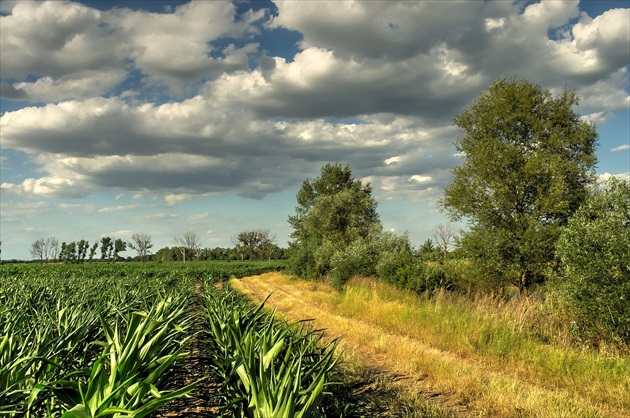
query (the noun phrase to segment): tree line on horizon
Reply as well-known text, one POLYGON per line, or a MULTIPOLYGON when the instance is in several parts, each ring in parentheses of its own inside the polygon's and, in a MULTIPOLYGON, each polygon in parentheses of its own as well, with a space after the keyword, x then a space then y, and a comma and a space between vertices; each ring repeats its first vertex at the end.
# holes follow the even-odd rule
POLYGON ((202 248, 199 235, 193 231, 188 231, 182 235, 174 237, 172 247, 163 247, 153 254, 148 251, 153 247, 151 235, 146 233, 132 233, 132 241, 125 241, 120 238, 113 238, 106 236, 90 245, 89 241, 83 239, 59 244, 59 240, 55 237, 37 239, 31 246, 30 251, 31 258, 42 263, 51 262, 81 263, 86 262, 157 261, 161 262, 172 261, 196 261, 219 260, 229 261, 234 260, 277 260, 285 258, 285 250, 275 244, 275 237, 266 229, 251 229, 240 232, 232 238, 235 247, 228 247, 202 248), (129 249, 135 250, 138 255, 123 257, 121 254, 129 249))

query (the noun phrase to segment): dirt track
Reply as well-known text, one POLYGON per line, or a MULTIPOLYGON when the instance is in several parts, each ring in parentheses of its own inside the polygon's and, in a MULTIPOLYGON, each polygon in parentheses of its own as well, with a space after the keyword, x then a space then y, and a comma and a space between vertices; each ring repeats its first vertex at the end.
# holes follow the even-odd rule
MULTIPOLYGON (((402 391, 412 392, 425 399, 427 403, 433 403, 443 411, 437 415, 412 412, 396 416, 444 416, 444 411, 448 411, 450 416, 465 417, 475 414, 445 394, 435 392, 423 382, 426 375, 409 373, 405 370, 404 364, 409 362, 409 358, 400 359, 395 365, 386 356, 387 344, 406 345, 413 352, 417 343, 406 337, 389 333, 381 328, 353 318, 329 312, 301 295, 302 290, 284 282, 263 280, 270 275, 248 277, 231 283, 235 288, 258 303, 271 294, 266 305, 277 309, 280 314, 292 321, 307 319, 313 319, 313 327, 325 330, 326 339, 341 337, 340 347, 346 355, 357 359, 368 368, 374 381, 387 381, 389 388, 397 392, 402 391)), ((373 387, 373 382, 365 386, 373 387)))

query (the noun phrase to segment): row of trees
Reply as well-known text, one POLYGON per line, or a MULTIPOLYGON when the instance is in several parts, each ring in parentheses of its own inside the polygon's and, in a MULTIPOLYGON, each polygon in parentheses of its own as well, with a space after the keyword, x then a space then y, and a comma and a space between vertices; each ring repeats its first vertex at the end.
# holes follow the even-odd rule
POLYGON ((30 251, 32 258, 44 262, 51 260, 67 262, 79 262, 94 261, 98 258, 103 261, 119 261, 123 260, 120 254, 130 249, 135 250, 137 254, 136 258, 140 261, 154 260, 163 261, 220 260, 261 260, 280 259, 284 257, 284 250, 275 244, 275 237, 266 229, 254 229, 241 232, 233 238, 234 248, 220 248, 210 249, 201 247, 199 235, 193 231, 189 231, 172 239, 175 246, 162 248, 154 256, 148 252, 153 246, 151 235, 144 233, 132 233, 132 240, 127 242, 119 238, 103 237, 92 245, 86 240, 59 243, 58 239, 54 237, 38 239, 32 245, 30 251), (100 254, 97 253, 100 245, 100 254))
POLYGON ((462 290, 493 291, 511 286, 526 294, 555 278, 553 282, 571 314, 593 329, 604 329, 630 343, 630 183, 612 179, 602 190, 595 177, 597 134, 595 126, 582 118, 573 110, 580 100, 574 92, 566 90, 555 96, 537 84, 501 78, 453 120, 463 133, 454 143, 464 162, 452 170, 452 182, 446 187, 440 206, 455 221, 468 221, 467 229, 458 234, 451 226, 439 226, 433 233, 442 257, 435 258, 434 242, 426 241, 419 252, 412 248, 406 235, 397 236, 383 231, 370 185, 354 179, 349 166, 325 164, 318 179, 304 181, 297 195, 297 209, 288 221, 293 229, 289 251, 289 269, 306 278, 327 278, 340 286, 353 275, 369 275, 420 291, 440 285, 462 290), (444 262, 454 242, 458 249, 444 262))
POLYGON ((62 242, 60 247, 57 238, 53 237, 37 239, 32 245, 30 251, 32 258, 38 260, 43 263, 51 260, 55 261, 74 262, 94 261, 100 243, 100 259, 103 261, 117 261, 121 259, 120 254, 130 248, 136 251, 140 260, 145 261, 148 255, 148 250, 153 246, 150 235, 145 233, 134 233, 132 236, 132 241, 126 242, 119 238, 113 239, 108 236, 103 237, 98 241, 90 245, 89 241, 83 239, 78 241, 73 241, 68 243, 62 242))
POLYGON ((177 245, 173 247, 165 247, 157 251, 154 259, 158 261, 176 261, 197 260, 261 260, 280 259, 284 257, 284 250, 275 244, 275 236, 271 234, 268 229, 252 229, 240 232, 232 238, 233 248, 227 248, 217 247, 213 249, 207 248, 202 248, 200 244, 200 238, 194 231, 189 231, 181 236, 176 236, 173 241, 177 245))

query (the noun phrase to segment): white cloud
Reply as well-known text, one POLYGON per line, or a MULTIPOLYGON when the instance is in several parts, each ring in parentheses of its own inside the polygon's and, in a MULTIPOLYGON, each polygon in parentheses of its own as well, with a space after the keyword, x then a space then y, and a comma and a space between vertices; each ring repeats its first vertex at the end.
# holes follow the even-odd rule
POLYGON ((621 151, 628 150, 630 149, 630 144, 625 144, 621 145, 610 150, 613 152, 617 152, 621 151))
POLYGON ((409 178, 409 181, 414 181, 418 183, 424 183, 433 181, 431 176, 418 175, 414 175, 409 178))
POLYGON ((589 121, 602 122, 613 112, 630 106, 627 89, 628 9, 607 12, 593 19, 579 12, 577 1, 563 2, 545 1, 529 5, 495 2, 278 2, 278 15, 268 26, 288 28, 302 33, 301 50, 292 58, 266 57, 266 64, 250 70, 248 62, 261 48, 254 36, 265 17, 265 10, 235 18, 236 6, 228 2, 191 2, 166 13, 153 13, 120 8, 103 12, 80 4, 61 2, 18 4, 11 15, 3 17, 2 52, 13 59, 1 59, 2 76, 12 78, 9 87, 36 100, 62 102, 7 112, 0 118, 3 147, 26 152, 41 166, 41 177, 3 184, 3 191, 26 195, 77 197, 112 188, 132 193, 133 198, 161 198, 169 205, 214 193, 229 193, 258 198, 296 185, 327 161, 349 162, 358 176, 369 177, 387 199, 417 193, 427 199, 437 195, 448 179, 448 171, 458 160, 452 145, 457 133, 449 120, 500 75, 518 74, 556 90, 568 84, 584 97, 579 109, 589 121), (149 86, 167 86, 191 98, 159 104, 142 95, 149 86), (117 97, 92 97, 111 91, 130 75, 143 77, 145 84, 127 89, 117 97), (549 39, 548 32, 557 31, 557 38, 549 39))
POLYGON ((188 216, 187 219, 188 222, 197 222, 204 219, 208 218, 208 213, 198 213, 200 214, 196 214, 188 216))
POLYGON ((33 195, 53 197, 53 196, 62 197, 83 197, 89 194, 88 190, 82 188, 76 179, 64 178, 49 176, 45 176, 38 179, 32 178, 26 179, 21 183, 17 184, 5 182, 1 186, 2 190, 17 195, 33 195))
POLYGON ((613 177, 618 179, 623 180, 630 182, 630 172, 622 173, 616 173, 616 174, 605 172, 607 173, 602 173, 597 175, 597 180, 600 185, 603 184, 611 178, 613 178, 613 177))
POLYGON ((630 44, 627 39, 630 39, 630 9, 627 8, 623 9, 611 9, 598 16, 593 19, 584 15, 580 22, 575 25, 572 30, 576 47, 583 51, 592 51, 600 60, 618 67, 628 65, 628 58, 630 55, 630 44))
POLYGON ((127 77, 127 72, 121 69, 111 69, 113 70, 87 71, 74 73, 69 75, 54 79, 49 76, 42 77, 33 82, 25 82, 15 83, 13 87, 25 93, 30 101, 37 101, 55 102, 63 100, 75 98, 80 99, 98 96, 110 91, 117 85, 121 83, 127 77))
POLYGON ((222 37, 229 36, 239 37, 251 35, 258 31, 256 23, 265 17, 265 11, 248 12, 236 19, 236 6, 230 2, 195 1, 181 5, 169 13, 156 13, 119 8, 102 11, 77 3, 66 1, 46 1, 42 2, 19 2, 5 8, 12 13, 0 18, 1 33, 0 72, 2 78, 18 80, 12 87, 18 91, 11 92, 3 86, 3 94, 27 94, 32 101, 57 101, 69 98, 84 98, 103 94, 110 91, 124 80, 131 65, 148 77, 144 82, 165 85, 180 93, 198 81, 227 72, 247 69, 249 55, 258 51, 258 44, 251 43, 241 47, 228 46, 219 50, 211 43, 222 37), (39 77, 32 81, 26 77, 39 77))
POLYGON ((142 205, 136 204, 133 205, 122 205, 111 207, 105 207, 98 209, 99 214, 100 213, 115 212, 131 210, 135 210, 145 208, 147 207, 142 205))

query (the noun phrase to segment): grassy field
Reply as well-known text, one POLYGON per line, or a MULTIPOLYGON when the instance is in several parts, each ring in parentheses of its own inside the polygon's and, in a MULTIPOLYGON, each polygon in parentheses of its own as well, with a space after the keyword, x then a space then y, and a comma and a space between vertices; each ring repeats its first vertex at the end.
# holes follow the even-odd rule
MULTIPOLYGON (((267 303, 291 319, 315 318, 315 326, 325 328, 330 337, 343 336, 341 344, 348 357, 398 376, 405 376, 407 390, 399 390, 402 396, 412 397, 419 392, 431 394, 437 402, 457 413, 472 416, 524 417, 630 417, 630 359, 622 354, 573 347, 562 343, 562 337, 552 338, 553 328, 545 322, 544 313, 536 302, 526 299, 504 302, 491 298, 475 300, 443 293, 430 298, 417 296, 368 279, 354 278, 341 293, 322 283, 304 281, 282 274, 272 273, 232 282, 233 286, 256 300, 274 292, 267 303)), ((415 416, 440 416, 443 411, 432 414, 419 414, 415 416)))

